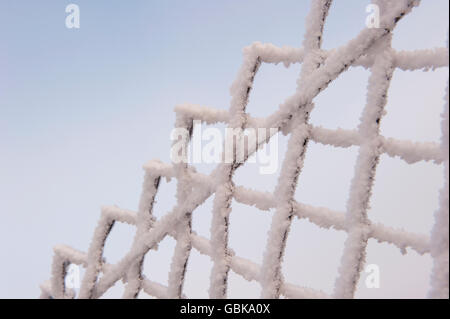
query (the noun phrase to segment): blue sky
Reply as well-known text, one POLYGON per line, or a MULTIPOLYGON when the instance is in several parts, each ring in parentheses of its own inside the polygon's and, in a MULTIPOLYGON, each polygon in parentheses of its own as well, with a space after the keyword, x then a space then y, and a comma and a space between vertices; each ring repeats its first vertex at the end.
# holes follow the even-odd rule
MULTIPOLYGON (((208 1, 202 0, 168 1, 72 1, 81 7, 81 29, 66 29, 65 22, 67 1, 49 1, 0 0, 0 194, 0 246, 1 266, 0 297, 38 297, 40 283, 49 277, 53 245, 64 243, 86 251, 103 205, 116 204, 124 208, 137 209, 143 174, 141 164, 154 157, 169 162, 170 135, 175 119, 173 109, 176 104, 187 102, 227 109, 230 101, 229 88, 240 66, 243 47, 255 41, 270 42, 276 45, 301 46, 309 1, 282 0, 208 1)), ((415 164, 413 168, 395 159, 383 158, 374 192, 373 219, 427 234, 432 222, 432 215, 437 203, 437 192, 442 182, 442 168, 429 163, 415 164), (416 201, 410 199, 412 194, 421 194, 416 201), (392 180, 404 183, 392 186, 392 180)), ((382 125, 382 134, 404 139, 439 141, 439 120, 448 73, 448 68, 432 72, 395 72, 386 115, 382 125)), ((287 249, 286 276, 292 282, 331 292, 345 234, 321 231, 305 222, 296 222, 287 249)), ((312 143, 298 191, 298 199, 308 203, 344 210, 357 150, 329 149, 312 143)), ((426 293, 430 259, 410 253, 406 258, 388 245, 369 244, 369 262, 381 264, 383 287, 377 291, 361 290, 361 296, 420 297, 426 293), (396 280, 404 267, 415 264, 408 275, 396 280)), ((365 101, 365 89, 369 72, 361 68, 348 71, 318 97, 311 121, 329 128, 355 128, 365 101)), ((394 34, 393 48, 408 50, 446 46, 448 25, 448 0, 426 1, 402 22, 394 34)), ((248 109, 253 116, 264 116, 272 113, 285 98, 294 92, 299 64, 287 69, 282 66, 263 65, 258 73, 248 109)), ((260 262, 271 215, 236 204, 232 213, 230 244, 239 254, 260 262), (256 223, 254 236, 243 242, 248 223, 256 223)), ((324 47, 328 49, 343 45, 364 27, 366 0, 335 0, 325 30, 324 47)), ((192 253, 185 291, 191 296, 206 297, 210 263, 207 257, 192 253)), ((166 280, 173 242, 165 240, 155 258, 144 266, 149 277, 162 283, 166 280)), ((117 261, 128 248, 134 231, 120 224, 105 249, 108 260, 117 261)), ((277 176, 259 176, 251 165, 248 170, 236 173, 236 183, 271 191, 276 184, 277 176)), ((259 296, 259 285, 247 282, 231 274, 230 297, 259 296)), ((162 186, 155 214, 160 216, 170 209, 173 202, 174 188, 171 184, 162 186)), ((199 233, 209 236, 211 198, 198 213, 203 215, 193 221, 199 233)), ((284 154, 286 138, 280 138, 280 154, 284 154)), ((111 296, 121 295, 118 288, 111 296)))

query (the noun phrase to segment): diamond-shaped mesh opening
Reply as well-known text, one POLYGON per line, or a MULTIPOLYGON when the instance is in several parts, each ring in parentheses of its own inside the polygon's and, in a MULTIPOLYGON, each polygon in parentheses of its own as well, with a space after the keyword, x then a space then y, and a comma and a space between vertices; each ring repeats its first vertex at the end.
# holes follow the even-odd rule
MULTIPOLYGON (((439 208, 439 191, 443 185, 443 167, 433 163, 421 162, 409 165, 400 159, 393 158, 383 155, 378 166, 375 181, 371 203, 371 208, 368 213, 370 219, 374 222, 379 222, 395 228, 402 228, 412 232, 427 234, 430 232, 434 223, 434 212, 439 208)), ((414 267, 413 263, 410 267, 414 267)))
POLYGON ((228 294, 230 299, 252 299, 259 298, 261 291, 261 287, 257 282, 253 281, 248 281, 241 276, 230 270, 229 276, 228 289, 228 294))
POLYGON ((421 255, 414 251, 410 250, 405 256, 397 249, 391 245, 376 242, 375 240, 371 239, 368 244, 366 261, 364 269, 361 273, 361 277, 355 298, 385 298, 389 299, 396 298, 425 298, 427 294, 432 265, 432 258, 428 255, 421 255), (379 282, 379 286, 375 286, 372 276, 376 275, 376 270, 372 267, 378 267, 379 282))
POLYGON ((226 126, 222 123, 218 123, 211 125, 206 124, 195 118, 193 119, 197 124, 195 124, 193 130, 192 137, 189 144, 189 164, 199 172, 205 174, 210 174, 217 166, 221 159, 224 144, 225 130, 226 126))
POLYGON ((252 117, 265 117, 273 113, 273 110, 277 108, 281 101, 292 92, 296 90, 296 81, 301 68, 301 64, 291 64, 287 67, 282 64, 274 65, 276 64, 263 63, 258 70, 255 77, 252 90, 250 93, 250 98, 246 110, 252 117))
POLYGON ((361 29, 365 28, 365 21, 368 14, 366 12, 366 8, 370 1, 358 1, 353 0, 349 1, 333 1, 331 6, 324 29, 324 40, 322 45, 324 49, 331 49, 339 47, 346 44, 349 39, 357 36, 361 29), (343 38, 342 34, 350 35, 343 38))
POLYGON ((168 179, 163 177, 159 179, 158 191, 156 194, 152 210, 152 214, 155 218, 159 219, 172 210, 174 206, 174 200, 176 197, 177 179, 168 179))
POLYGON ((156 250, 150 250, 145 257, 143 269, 143 274, 150 280, 166 286, 167 286, 168 282, 168 270, 170 269, 171 261, 175 247, 176 242, 172 237, 167 237, 159 243, 156 250))
POLYGON ((448 23, 449 17, 448 11, 449 9, 449 2, 445 0, 437 0, 435 1, 421 1, 420 6, 411 12, 406 19, 402 19, 398 24, 394 32, 394 36, 392 46, 397 50, 412 50, 437 47, 441 47, 443 44, 443 40, 447 38, 448 23), (430 23, 430 19, 432 19, 432 23, 430 23))
POLYGON ((311 205, 325 207, 340 211, 345 211, 348 199, 350 186, 354 173, 354 167, 358 150, 355 146, 348 149, 331 147, 311 142, 310 141, 308 148, 303 169, 299 178, 296 190, 295 199, 300 202, 311 205))
POLYGON ((238 256, 246 256, 246 258, 260 265, 263 259, 264 246, 271 223, 273 212, 263 211, 256 208, 247 206, 233 201, 232 205, 233 210, 230 216, 229 241, 230 246, 238 256))
POLYGON ((360 67, 353 68, 341 75, 329 85, 327 89, 314 100, 315 106, 311 114, 310 123, 316 126, 321 126, 330 129, 356 129, 364 107, 366 103, 366 92, 368 77, 371 75, 369 71, 360 67))
POLYGON ((206 201, 195 210, 192 216, 192 230, 197 233, 197 234, 206 238, 209 238, 210 234, 210 229, 212 217, 212 212, 214 196, 210 196, 206 201))
POLYGON ((289 136, 285 136, 279 132, 272 137, 270 142, 262 147, 255 153, 240 167, 236 170, 233 179, 234 183, 237 185, 255 189, 262 191, 273 192, 278 182, 280 172, 286 153, 289 136))
POLYGON ((389 98, 386 107, 386 113, 381 122, 381 134, 384 136, 398 139, 425 142, 439 142, 441 135, 440 123, 441 119, 443 100, 448 79, 448 69, 439 69, 427 72, 421 71, 405 71, 396 69, 394 73, 388 94, 389 98))
POLYGON ((187 297, 195 299, 208 298, 208 294, 209 284, 210 279, 208 275, 211 271, 213 264, 210 257, 200 253, 195 249, 193 249, 190 255, 185 277, 184 287, 184 291, 187 297))
POLYGON ((287 281, 298 285, 310 287, 315 287, 329 294, 333 292, 334 279, 338 275, 337 271, 344 246, 345 236, 345 232, 320 228, 307 220, 303 219, 299 220, 295 218, 291 226, 291 230, 287 242, 286 251, 283 263, 283 272, 287 281))
POLYGON ((125 284, 121 281, 117 281, 105 294, 101 296, 101 299, 121 299, 125 290, 125 284))
POLYGON ((105 243, 105 247, 103 256, 107 262, 113 264, 117 262, 126 255, 132 246, 135 233, 135 229, 133 226, 118 222, 115 222, 113 227, 105 243))

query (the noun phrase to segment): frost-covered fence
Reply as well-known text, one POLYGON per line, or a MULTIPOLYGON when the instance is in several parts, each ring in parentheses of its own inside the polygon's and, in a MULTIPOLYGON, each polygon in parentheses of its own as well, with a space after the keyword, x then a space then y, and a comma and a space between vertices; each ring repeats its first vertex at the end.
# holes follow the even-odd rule
MULTIPOLYGON (((404 70, 433 69, 448 66, 448 48, 427 49, 410 52, 398 52, 391 48, 392 32, 398 21, 421 3, 417 0, 382 0, 372 1, 381 9, 380 27, 361 30, 359 35, 340 48, 328 51, 321 49, 322 31, 332 0, 313 0, 307 22, 303 48, 277 47, 271 44, 255 43, 245 48, 243 64, 231 89, 231 105, 228 112, 194 105, 181 105, 176 107, 176 127, 192 132, 194 119, 210 124, 225 123, 231 128, 275 128, 290 136, 287 152, 274 194, 254 190, 234 185, 232 180, 234 171, 242 166, 242 162, 221 163, 209 176, 199 173, 186 163, 165 164, 158 161, 151 161, 144 165, 145 175, 138 212, 112 207, 104 207, 87 254, 65 246, 55 246, 51 280, 42 285, 42 298, 72 298, 74 292, 65 287, 65 276, 70 263, 86 267, 78 298, 99 298, 120 279, 126 282, 124 298, 135 298, 142 291, 159 298, 184 298, 183 283, 190 252, 195 249, 213 260, 209 292, 210 298, 225 298, 227 294, 227 278, 230 269, 250 281, 254 280, 261 284, 263 298, 277 298, 281 295, 290 298, 352 298, 365 261, 366 248, 369 237, 396 246, 404 253, 408 247, 422 254, 431 254, 434 261, 429 298, 449 298, 449 143, 448 136, 449 116, 448 89, 442 119, 442 144, 403 141, 381 136, 379 128, 386 104, 390 81, 396 68, 404 70), (370 222, 367 213, 376 169, 381 153, 400 158, 409 164, 421 161, 431 161, 445 166, 445 185, 441 192, 440 207, 435 213, 435 225, 430 236, 421 235, 370 222), (342 230, 348 233, 333 294, 329 296, 315 289, 293 285, 283 281, 281 266, 290 226, 294 217, 308 220, 319 227, 342 230), (299 203, 293 198, 309 140, 336 147, 359 146, 359 151, 346 212, 338 212, 299 203), (332 130, 308 124, 314 98, 342 73, 352 67, 363 67, 371 70, 366 104, 358 130, 332 130), (283 63, 287 66, 293 63, 304 63, 295 93, 286 99, 272 115, 263 119, 250 117, 245 111, 254 78, 261 63, 283 63), (234 253, 228 245, 229 217, 233 198, 238 202, 267 211, 273 209, 274 213, 262 265, 258 265, 234 253), (169 274, 168 287, 151 281, 142 274, 143 261, 147 252, 167 236, 173 237, 177 241, 169 274), (104 262, 103 252, 106 241, 115 221, 136 226, 136 235, 131 249, 116 265, 104 262), (153 216, 152 208, 161 178, 175 178, 177 182, 177 200, 173 210, 157 221, 153 216), (211 238, 203 238, 191 230, 191 217, 196 208, 214 194, 211 238)), ((269 135, 257 144, 261 146, 271 140, 269 135)), ((257 151, 257 147, 248 150, 247 157, 257 151)), ((183 141, 188 146, 190 136, 183 141)))

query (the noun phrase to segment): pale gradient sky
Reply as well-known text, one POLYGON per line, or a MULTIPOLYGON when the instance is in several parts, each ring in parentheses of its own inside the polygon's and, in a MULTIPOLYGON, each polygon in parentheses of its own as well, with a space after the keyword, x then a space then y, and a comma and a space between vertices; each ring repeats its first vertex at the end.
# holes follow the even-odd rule
MULTIPOLYGON (((255 41, 270 42, 276 45, 300 46, 305 30, 304 25, 310 2, 305 0, 159 1, 101 1, 75 0, 81 11, 81 29, 65 28, 65 7, 70 1, 50 1, 0 0, 0 259, 0 297, 39 297, 39 284, 50 277, 53 245, 65 243, 86 252, 100 214, 100 206, 114 204, 136 211, 143 178, 142 164, 153 157, 169 163, 170 133, 175 120, 174 105, 187 102, 227 109, 230 101, 229 88, 241 64, 243 47, 255 41)), ((370 219, 421 233, 428 233, 432 225, 443 174, 442 167, 429 163, 407 165, 400 160, 383 156, 377 172, 370 219)), ((382 127, 385 136, 422 141, 439 141, 443 97, 448 78, 448 67, 431 72, 395 70, 382 127)), ((346 233, 323 230, 305 221, 295 220, 288 241, 283 269, 286 281, 332 293, 346 233)), ((310 143, 296 195, 297 201, 344 211, 358 149, 338 149, 310 143)), ((381 272, 381 289, 366 289, 363 278, 356 297, 425 297, 432 259, 410 251, 403 257, 397 248, 370 240, 368 248, 368 263, 379 264, 381 272)), ((335 80, 318 98, 310 122, 329 128, 356 128, 365 100, 368 70, 353 68, 335 80)), ((445 46, 448 32, 448 0, 423 0, 421 6, 400 22, 394 34, 393 45, 396 49, 411 50, 445 46)), ((239 255, 260 263, 273 212, 263 212, 232 202, 230 245, 239 255)), ((263 65, 258 73, 247 110, 254 116, 270 115, 283 100, 294 92, 300 64, 287 69, 283 66, 263 65)), ((335 0, 325 27, 324 49, 343 45, 364 27, 366 0, 335 0)), ((184 290, 189 297, 207 297, 211 264, 209 258, 192 251, 184 290)), ((174 242, 167 237, 146 259, 145 274, 153 280, 166 284, 174 242)), ((117 224, 106 246, 105 255, 109 262, 118 261, 130 247, 135 232, 131 227, 117 224)), ((257 166, 248 164, 236 172, 235 183, 270 192, 275 188, 278 175, 259 175, 257 166)), ((260 285, 248 282, 231 272, 229 297, 260 297, 260 285)), ((162 183, 154 213, 160 217, 174 206, 175 184, 162 183)), ((199 234, 209 237, 212 201, 211 197, 194 215, 194 228, 199 234)), ((281 165, 287 138, 282 136, 279 141, 281 165)), ((120 297, 122 287, 116 287, 107 296, 120 297)), ((202 165, 199 170, 209 171, 214 167, 202 165)))

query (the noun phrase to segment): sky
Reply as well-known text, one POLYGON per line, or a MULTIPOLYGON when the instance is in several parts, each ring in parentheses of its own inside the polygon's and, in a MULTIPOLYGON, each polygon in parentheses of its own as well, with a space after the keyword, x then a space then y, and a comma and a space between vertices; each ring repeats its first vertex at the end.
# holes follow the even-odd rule
MULTIPOLYGON (((279 0, 210 1, 202 0, 131 1, 73 0, 80 7, 80 29, 67 29, 65 23, 67 1, 0 0, 0 274, 0 298, 36 298, 40 295, 39 285, 50 277, 53 246, 63 243, 87 252, 103 204, 137 210, 143 178, 142 165, 151 158, 170 162, 170 134, 175 122, 174 105, 187 102, 227 110, 230 102, 229 88, 240 67, 243 47, 256 41, 300 47, 305 31, 305 18, 309 10, 309 1, 279 0)), ((438 203, 438 192, 443 183, 443 167, 429 162, 409 165, 400 160, 382 155, 377 172, 369 217, 374 221, 420 233, 429 233, 438 203)), ((444 92, 448 79, 448 67, 433 71, 395 71, 381 128, 383 136, 416 141, 439 141, 444 92)), ((288 240, 283 270, 286 281, 332 293, 346 234, 342 232, 321 229, 303 220, 294 220, 288 240)), ((344 211, 358 150, 327 147, 310 142, 295 197, 300 202, 344 211)), ((365 288, 363 272, 356 298, 421 298, 426 296, 432 260, 409 250, 404 257, 396 247, 369 240, 367 262, 380 267, 380 289, 365 288)), ((369 71, 362 68, 350 68, 316 98, 311 123, 329 128, 356 128, 364 105, 369 71)), ((446 46, 448 30, 448 0, 424 0, 421 5, 399 23, 393 38, 393 47, 398 50, 413 50, 446 46)), ((230 245, 238 255, 261 263, 273 211, 265 212, 233 202, 230 220, 230 245)), ((275 111, 283 100, 294 92, 301 66, 265 65, 258 72, 247 110, 252 116, 266 116, 275 111)), ((325 26, 323 48, 330 49, 343 45, 365 27, 367 0, 335 0, 325 26)), ((186 275, 185 292, 188 297, 207 297, 211 260, 193 250, 186 275)), ((234 183, 265 191, 274 191, 288 138, 279 136, 279 170, 273 175, 260 175, 256 164, 247 164, 235 173, 234 183)), ((166 283, 175 241, 167 237, 146 259, 143 272, 154 281, 166 283)), ((134 234, 133 227, 117 224, 106 244, 105 255, 109 263, 117 261, 130 249, 134 234)), ((248 282, 231 272, 228 297, 255 298, 260 296, 260 284, 248 282)), ((175 181, 162 183, 153 212, 159 218, 175 205, 175 181)), ((200 234, 208 238, 213 197, 209 199, 194 213, 193 228, 200 234)), ((119 282, 106 296, 119 298, 123 289, 119 282)), ((210 172, 215 165, 198 165, 199 171, 210 172)))

